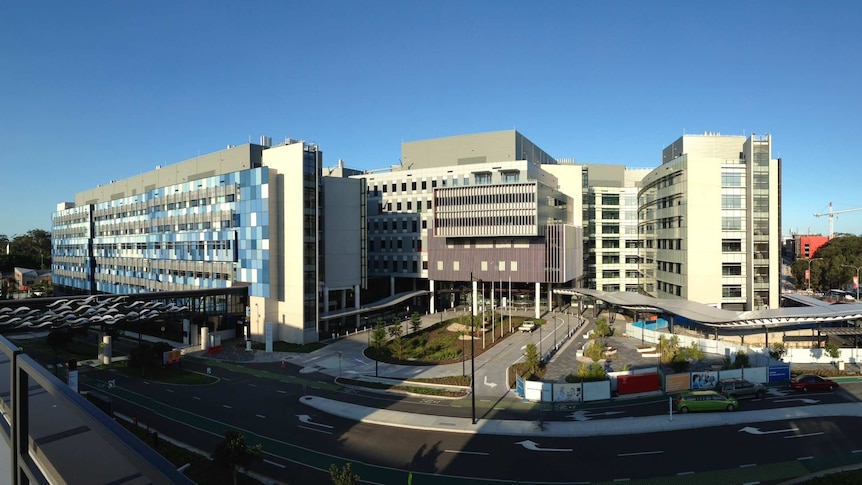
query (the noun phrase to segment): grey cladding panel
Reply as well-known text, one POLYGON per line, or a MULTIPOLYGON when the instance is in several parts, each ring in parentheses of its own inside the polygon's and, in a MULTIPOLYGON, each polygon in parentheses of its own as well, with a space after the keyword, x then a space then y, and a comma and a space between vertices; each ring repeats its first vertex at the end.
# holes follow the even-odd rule
POLYGON ((214 170, 210 170, 210 171, 193 174, 188 175, 188 180, 191 181, 203 179, 215 176, 216 175, 216 171, 214 170))
POLYGON ((480 156, 478 157, 460 158, 456 161, 458 165, 462 165, 482 163, 486 163, 488 157, 484 156, 480 156))
POLYGON ((119 192, 117 193, 111 194, 111 200, 115 200, 120 199, 125 197, 125 192, 119 192))

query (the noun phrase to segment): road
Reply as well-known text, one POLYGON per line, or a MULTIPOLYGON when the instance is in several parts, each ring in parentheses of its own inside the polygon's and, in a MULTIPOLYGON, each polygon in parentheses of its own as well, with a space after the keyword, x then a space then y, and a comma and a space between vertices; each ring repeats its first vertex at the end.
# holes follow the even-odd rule
MULTIPOLYGON (((211 450, 229 428, 242 430, 250 443, 262 443, 267 461, 255 467, 258 472, 287 483, 330 483, 325 471, 333 463, 350 461, 362 479, 378 483, 405 483, 408 470, 414 474, 414 484, 469 483, 479 477, 504 481, 560 483, 591 482, 664 477, 684 483, 696 477, 722 483, 788 478, 833 465, 855 462, 862 452, 862 436, 857 436, 858 418, 827 418, 777 421, 642 435, 579 438, 515 437, 434 432, 363 424, 319 413, 298 403, 301 395, 309 394, 413 412, 468 416, 470 411, 460 400, 453 403, 427 398, 403 398, 348 390, 334 384, 331 377, 317 373, 300 373, 299 367, 268 364, 209 366, 219 383, 207 386, 172 386, 123 377, 112 371, 91 370, 82 375, 81 383, 101 389, 116 398, 116 409, 203 450, 211 450), (107 390, 108 379, 113 379, 116 386, 107 390)), ((652 401, 611 408, 564 410, 546 413, 546 419, 625 419, 629 416, 666 413, 666 402, 652 401)), ((851 385, 836 393, 806 395, 771 395, 767 399, 744 402, 742 409, 792 405, 814 406, 822 402, 857 402, 851 385)), ((505 398, 487 412, 490 417, 538 418, 534 407, 505 398)), ((185 369, 206 372, 206 364, 189 360, 183 364, 185 369)), ((513 343, 512 356, 520 349, 513 343)))

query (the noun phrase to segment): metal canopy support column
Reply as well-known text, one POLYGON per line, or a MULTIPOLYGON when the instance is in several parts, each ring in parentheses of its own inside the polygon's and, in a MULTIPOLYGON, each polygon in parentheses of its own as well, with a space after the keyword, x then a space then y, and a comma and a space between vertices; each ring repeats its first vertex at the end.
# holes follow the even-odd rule
POLYGON ((541 289, 541 283, 537 282, 535 284, 535 305, 534 303, 535 311, 535 319, 539 319, 541 315, 540 309, 541 289))
POLYGON ((435 301, 435 282, 433 279, 429 279, 429 289, 430 293, 429 298, 429 310, 431 314, 435 313, 436 308, 435 301))

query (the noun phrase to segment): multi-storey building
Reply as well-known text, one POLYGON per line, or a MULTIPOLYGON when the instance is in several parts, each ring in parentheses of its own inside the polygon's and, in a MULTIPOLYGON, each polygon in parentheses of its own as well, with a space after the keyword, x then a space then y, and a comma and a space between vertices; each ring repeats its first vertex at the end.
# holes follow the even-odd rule
POLYGON ((554 159, 516 131, 505 131, 410 142, 402 144, 402 165, 385 172, 369 172, 355 177, 365 179, 368 192, 368 277, 389 279, 389 290, 427 288, 434 294, 429 309, 458 304, 458 293, 449 291, 479 280, 499 285, 511 283, 532 293, 537 313, 541 296, 541 285, 570 284, 582 273, 581 232, 578 221, 580 212, 573 209, 572 197, 561 191, 559 179, 542 168, 542 164, 554 164, 554 159))
POLYGON ((780 276, 780 159, 771 158, 771 137, 755 135, 748 137, 707 133, 703 135, 685 135, 664 149, 662 164, 644 177, 638 194, 639 212, 639 232, 643 242, 644 290, 649 294, 663 298, 680 298, 736 310, 746 310, 778 307, 780 276))
POLYGON ((58 291, 86 293, 132 293, 248 286, 248 298, 244 301, 246 322, 252 338, 263 340, 266 322, 272 322, 274 339, 302 343, 318 341, 320 313, 327 310, 331 292, 341 293, 330 300, 346 305, 349 295, 356 307, 363 282, 364 192, 361 181, 321 177, 322 153, 316 145, 290 140, 274 148, 265 136, 261 145, 247 144, 208 154, 79 193, 73 203, 61 203, 53 217, 53 282, 58 291))

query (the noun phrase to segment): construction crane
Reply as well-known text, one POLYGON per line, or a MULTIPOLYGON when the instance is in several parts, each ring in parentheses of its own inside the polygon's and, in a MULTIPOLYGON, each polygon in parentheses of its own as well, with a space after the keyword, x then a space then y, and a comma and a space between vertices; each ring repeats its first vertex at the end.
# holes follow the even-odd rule
POLYGON ((848 209, 833 211, 832 201, 829 204, 829 209, 828 213, 815 213, 814 215, 815 217, 828 216, 829 220, 829 234, 828 236, 830 240, 834 237, 834 217, 838 214, 858 211, 862 211, 862 208, 848 209))

